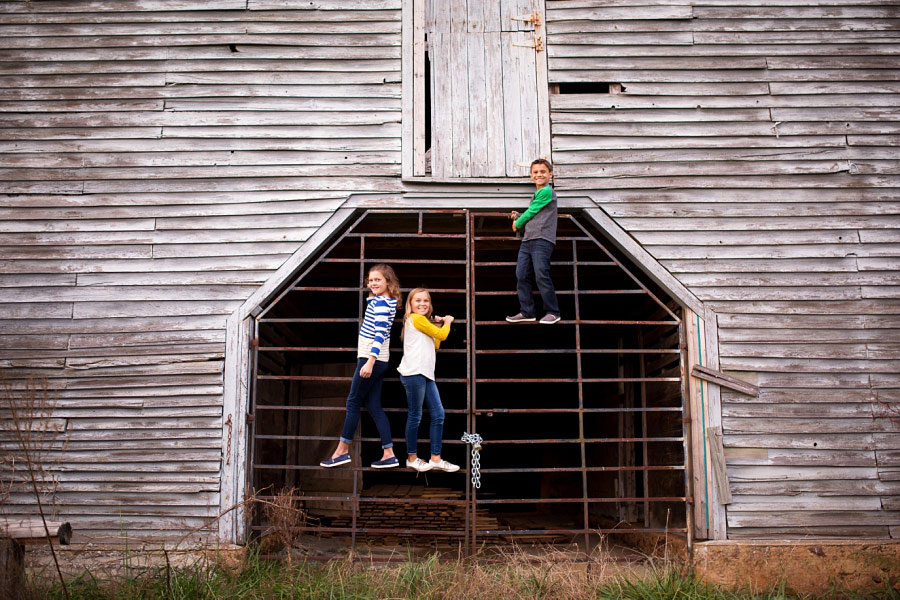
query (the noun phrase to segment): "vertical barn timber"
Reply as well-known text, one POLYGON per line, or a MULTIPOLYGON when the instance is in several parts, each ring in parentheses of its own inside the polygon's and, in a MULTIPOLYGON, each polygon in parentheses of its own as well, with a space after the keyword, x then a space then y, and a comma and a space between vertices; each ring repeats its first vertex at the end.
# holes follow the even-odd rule
MULTIPOLYGON (((474 69, 491 64, 467 29, 454 40, 454 23, 497 24, 497 35, 533 39, 529 49, 511 43, 508 49, 535 62, 526 77, 536 87, 534 147, 554 161, 558 195, 597 224, 608 238, 685 307, 692 362, 759 386, 758 397, 689 377, 695 534, 701 539, 900 538, 900 151, 900 5, 889 0, 790 0, 773 5, 752 0, 469 0, 465 2, 402 0, 223 0, 218 2, 0 1, 0 363, 7 381, 46 380, 56 400, 53 423, 69 445, 48 449, 47 464, 57 480, 56 509, 84 540, 146 538, 242 541, 247 531, 236 510, 207 530, 201 527, 244 497, 247 473, 247 377, 252 316, 357 210, 396 207, 502 210, 526 205, 531 189, 515 165, 534 156, 500 158, 486 149, 511 147, 511 120, 522 116, 504 84, 477 89, 478 75, 439 68, 437 58, 474 69), (450 55, 434 56, 438 43, 449 22, 450 55), (486 116, 503 105, 503 119, 486 116)), ((11 518, 33 513, 33 500, 16 478, 2 511, 11 518)), ((4 408, 0 449, 15 451, 8 413, 4 408)))

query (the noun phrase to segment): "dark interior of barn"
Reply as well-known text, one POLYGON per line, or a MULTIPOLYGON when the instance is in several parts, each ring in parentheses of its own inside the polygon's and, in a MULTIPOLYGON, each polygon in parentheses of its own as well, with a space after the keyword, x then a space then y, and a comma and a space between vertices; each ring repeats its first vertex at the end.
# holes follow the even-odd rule
MULTIPOLYGON (((298 526, 315 535, 348 540, 467 542, 560 542, 591 534, 686 530, 680 307, 615 248, 589 220, 578 214, 561 215, 551 270, 563 316, 556 325, 507 324, 503 317, 517 312, 515 265, 518 243, 506 214, 457 211, 360 212, 273 298, 257 318, 250 470, 253 490, 266 497, 294 488, 303 512, 298 526), (319 461, 332 455, 343 420, 345 401, 355 362, 356 337, 367 291, 361 285, 367 269, 380 261, 393 265, 405 293, 416 286, 431 290, 435 314, 457 317, 438 353, 436 379, 445 411, 443 458, 463 466, 459 473, 417 473, 405 467, 406 396, 395 369, 402 355, 403 310, 399 307, 390 338, 390 368, 383 384, 383 404, 388 415, 401 469, 375 470, 368 465, 381 457, 378 433, 364 410, 350 465, 334 469, 319 468, 319 461), (464 431, 481 434, 480 489, 471 486, 471 447, 460 440, 464 431)), ((428 412, 419 430, 419 456, 428 454, 428 412)), ((256 531, 266 531, 268 518, 260 511, 252 524, 256 531)))

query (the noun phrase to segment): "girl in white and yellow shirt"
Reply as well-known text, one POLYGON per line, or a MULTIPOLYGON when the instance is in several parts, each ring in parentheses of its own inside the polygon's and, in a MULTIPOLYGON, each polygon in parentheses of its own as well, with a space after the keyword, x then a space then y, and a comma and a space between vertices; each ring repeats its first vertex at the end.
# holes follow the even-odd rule
POLYGON ((402 331, 404 354, 398 369, 407 394, 408 416, 406 427, 407 466, 419 472, 434 470, 454 472, 459 470, 459 466, 445 461, 441 457, 444 411, 436 385, 434 374, 437 348, 448 337, 453 317, 447 316, 435 318, 443 326, 439 327, 432 323, 432 307, 430 293, 424 287, 411 290, 407 298, 403 331, 402 331), (427 462, 417 456, 418 431, 422 416, 423 403, 429 409, 431 457, 427 462))

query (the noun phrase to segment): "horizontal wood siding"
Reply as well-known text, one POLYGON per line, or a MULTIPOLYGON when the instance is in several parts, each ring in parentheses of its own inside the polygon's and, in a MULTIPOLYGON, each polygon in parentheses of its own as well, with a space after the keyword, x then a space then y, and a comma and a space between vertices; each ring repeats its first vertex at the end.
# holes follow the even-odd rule
MULTIPOLYGON (((397 189, 400 170, 400 0, 292 2, 241 0, 207 3, 155 0, 124 3, 100 0, 91 3, 0 1, 0 257, 0 368, 12 381, 34 376, 47 381, 56 405, 53 420, 61 440, 44 455, 58 482, 56 497, 59 517, 71 521, 79 540, 157 537, 178 538, 209 521, 219 510, 225 319, 355 191, 397 189)), ((17 483, 3 512, 30 513, 28 488, 17 483)), ((0 452, 16 448, 12 431, 0 427, 0 452)))
POLYGON ((852 0, 760 2, 754 0, 646 1, 546 0, 550 84, 622 84, 624 93, 551 94, 553 152, 559 188, 588 193, 626 230, 718 315, 720 363, 724 370, 760 386, 759 399, 722 390, 725 456, 734 503, 726 507, 729 538, 854 537, 900 537, 900 441, 900 242, 900 6, 897 2, 852 0))

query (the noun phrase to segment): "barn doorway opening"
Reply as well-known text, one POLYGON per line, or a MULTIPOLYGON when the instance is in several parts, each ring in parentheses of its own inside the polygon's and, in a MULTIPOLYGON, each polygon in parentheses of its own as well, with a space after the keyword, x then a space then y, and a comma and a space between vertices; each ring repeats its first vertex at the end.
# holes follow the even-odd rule
MULTIPOLYGON (((665 532, 686 535, 688 528, 682 308, 605 239, 602 232, 579 213, 561 214, 552 270, 564 320, 554 325, 507 324, 504 317, 517 311, 515 265, 519 240, 512 235, 507 214, 458 210, 361 211, 292 278, 255 317, 251 404, 250 479, 253 492, 268 500, 292 490, 291 530, 338 547, 367 543, 416 544, 472 550, 484 543, 576 541, 588 550, 599 536, 631 536, 665 532), (443 456, 465 467, 457 473, 417 473, 407 469, 376 470, 367 466, 382 455, 372 420, 364 413, 347 467, 323 470, 317 463, 332 453, 343 419, 346 396, 355 363, 355 343, 366 291, 361 285, 367 269, 380 261, 394 266, 405 292, 414 287, 430 288, 436 313, 456 316, 451 334, 439 352, 436 376, 446 413, 443 456), (473 468, 472 446, 460 441, 464 431, 483 436, 478 473, 473 468)), ((405 457, 406 396, 395 370, 402 354, 402 309, 392 329, 390 365, 382 394, 398 457, 405 457)), ((276 525, 273 512, 258 511, 252 516, 251 530, 262 534, 276 525)), ((420 429, 420 450, 427 448, 427 413, 420 429)))

